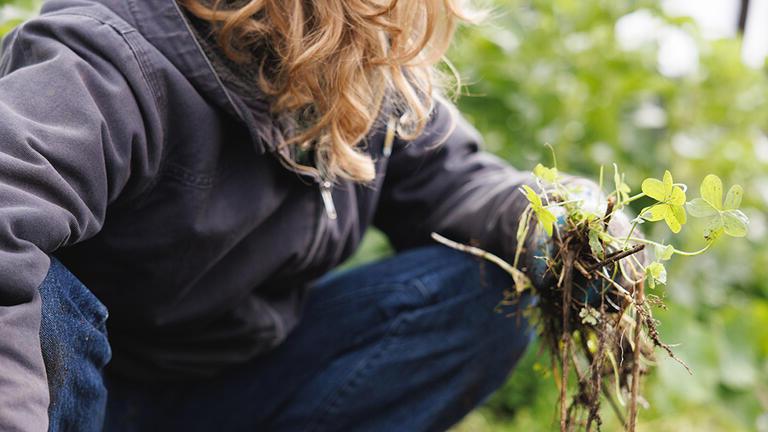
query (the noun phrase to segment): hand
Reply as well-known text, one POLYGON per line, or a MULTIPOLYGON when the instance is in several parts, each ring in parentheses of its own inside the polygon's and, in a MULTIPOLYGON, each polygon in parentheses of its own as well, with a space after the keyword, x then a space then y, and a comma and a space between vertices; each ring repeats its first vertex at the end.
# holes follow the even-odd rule
MULTIPOLYGON (((628 256, 619 260, 606 259, 600 260, 596 259, 586 237, 586 222, 581 221, 582 242, 575 242, 582 245, 577 257, 577 262, 573 271, 573 289, 572 294, 577 301, 596 308, 600 306, 604 297, 608 303, 620 304, 618 297, 623 297, 634 292, 635 287, 644 280, 643 268, 647 263, 647 259, 643 251, 628 256)), ((551 289, 557 286, 560 269, 551 269, 555 262, 561 262, 561 249, 565 235, 571 235, 576 226, 573 220, 568 220, 566 206, 547 206, 556 217, 555 228, 550 237, 540 225, 536 224, 527 243, 532 252, 528 257, 529 276, 537 289, 551 289)), ((603 224, 605 219, 609 219, 607 233, 613 238, 619 240, 608 245, 598 240, 599 249, 605 248, 603 254, 607 257, 616 256, 624 250, 634 248, 636 244, 623 242, 632 228, 629 218, 621 211, 611 211, 610 219, 606 217, 607 200, 594 182, 579 178, 570 178, 566 181, 568 197, 552 198, 554 205, 558 201, 575 202, 584 213, 597 215, 601 218, 592 224, 603 224)), ((633 237, 640 236, 634 232, 633 237)))

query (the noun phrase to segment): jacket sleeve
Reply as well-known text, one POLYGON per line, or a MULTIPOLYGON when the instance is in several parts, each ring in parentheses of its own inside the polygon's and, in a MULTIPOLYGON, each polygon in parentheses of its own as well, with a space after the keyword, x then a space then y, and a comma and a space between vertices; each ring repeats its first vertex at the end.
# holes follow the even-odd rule
POLYGON ((409 142, 395 141, 388 165, 374 222, 387 235, 394 247, 398 250, 431 243, 430 234, 436 232, 453 240, 478 246, 509 260, 514 256, 518 221, 528 202, 518 189, 524 183, 532 183, 533 178, 530 173, 516 170, 500 159, 481 150, 481 136, 448 102, 438 100, 426 129, 417 139, 409 142))
POLYGON ((139 64, 123 33, 93 18, 69 14, 38 17, 18 27, 3 39, 0 60, 0 431, 47 431, 49 395, 40 344, 41 302, 38 289, 49 268, 49 254, 61 246, 75 243, 95 235, 101 229, 108 205, 124 192, 137 193, 146 187, 159 159, 162 136, 156 101, 139 64))

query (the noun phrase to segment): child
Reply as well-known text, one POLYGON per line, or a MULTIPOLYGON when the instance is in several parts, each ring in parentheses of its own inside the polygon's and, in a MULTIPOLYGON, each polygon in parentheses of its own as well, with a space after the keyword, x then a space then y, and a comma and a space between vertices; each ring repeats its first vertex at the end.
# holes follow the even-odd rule
MULTIPOLYGON (((158 0, 48 0, 40 16, 18 27, 3 40, 0 86, 0 328, 0 430, 248 430, 442 430, 448 428, 499 386, 523 352, 532 334, 524 319, 509 319, 493 310, 512 280, 499 269, 430 242, 432 231, 512 257, 518 218, 526 203, 517 188, 531 178, 479 149, 480 136, 448 104, 435 96, 435 68, 462 13, 453 0, 252 0, 248 1, 158 0), (382 230, 400 253, 382 262, 339 273, 328 272, 351 255, 371 224, 382 230)), ((524 296, 511 313, 531 300, 524 296)))

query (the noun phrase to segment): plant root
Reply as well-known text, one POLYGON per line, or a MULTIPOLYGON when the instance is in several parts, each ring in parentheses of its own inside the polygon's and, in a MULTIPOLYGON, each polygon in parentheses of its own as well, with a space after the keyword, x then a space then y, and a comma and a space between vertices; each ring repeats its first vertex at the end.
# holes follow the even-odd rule
POLYGON ((655 296, 646 301, 641 268, 635 266, 628 258, 643 251, 644 244, 630 244, 628 248, 612 250, 598 260, 590 248, 587 227, 571 224, 554 237, 556 256, 546 258, 548 266, 548 289, 537 288, 522 272, 499 257, 479 248, 458 243, 434 233, 432 237, 442 244, 493 262, 508 272, 515 280, 516 288, 506 292, 497 309, 502 311, 505 305, 513 304, 523 290, 535 290, 539 300, 534 307, 537 327, 544 345, 552 355, 559 392, 558 410, 560 432, 569 432, 578 428, 585 431, 600 430, 603 424, 601 416, 601 401, 606 401, 626 430, 634 432, 637 421, 641 382, 654 358, 654 348, 659 347, 690 371, 687 367, 660 338, 656 322, 651 313, 649 303, 658 304, 662 300, 655 296), (589 300, 589 291, 599 285, 598 299, 589 300), (626 280, 627 273, 635 280, 626 280))

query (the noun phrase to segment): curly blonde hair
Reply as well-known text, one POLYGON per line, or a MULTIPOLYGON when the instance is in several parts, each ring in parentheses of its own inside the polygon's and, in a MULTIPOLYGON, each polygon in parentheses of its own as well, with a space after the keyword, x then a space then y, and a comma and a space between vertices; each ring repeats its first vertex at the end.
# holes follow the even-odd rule
POLYGON ((398 131, 403 139, 411 139, 423 131, 431 110, 433 88, 439 76, 435 66, 442 58, 450 43, 457 22, 468 17, 454 0, 177 0, 193 15, 211 24, 213 33, 226 56, 237 63, 257 62, 260 66, 258 87, 271 99, 271 111, 293 119, 296 126, 285 140, 285 145, 301 150, 314 149, 316 167, 301 166, 304 171, 317 171, 327 179, 343 178, 359 182, 371 181, 375 175, 373 160, 361 149, 365 137, 374 126, 385 103, 391 103, 401 114, 398 131))

